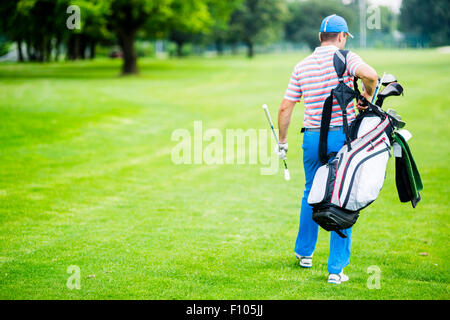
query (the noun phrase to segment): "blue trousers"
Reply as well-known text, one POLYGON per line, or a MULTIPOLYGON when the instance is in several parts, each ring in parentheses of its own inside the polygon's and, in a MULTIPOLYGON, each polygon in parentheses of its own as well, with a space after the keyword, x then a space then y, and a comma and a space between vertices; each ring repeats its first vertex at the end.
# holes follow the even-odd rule
MULTIPOLYGON (((304 133, 302 146, 303 152, 303 160, 305 176, 305 188, 302 199, 299 228, 295 246, 295 253, 302 256, 312 256, 317 242, 319 225, 312 220, 312 208, 307 201, 311 188, 315 173, 321 165, 318 154, 320 132, 315 132, 306 130, 304 133)), ((350 260, 350 253, 352 228, 341 230, 348 238, 341 238, 335 231, 331 232, 330 241, 330 248, 327 268, 329 273, 340 273, 344 267, 348 265, 350 260)), ((339 151, 345 142, 345 135, 341 127, 339 131, 330 131, 328 135, 328 153, 339 151)))

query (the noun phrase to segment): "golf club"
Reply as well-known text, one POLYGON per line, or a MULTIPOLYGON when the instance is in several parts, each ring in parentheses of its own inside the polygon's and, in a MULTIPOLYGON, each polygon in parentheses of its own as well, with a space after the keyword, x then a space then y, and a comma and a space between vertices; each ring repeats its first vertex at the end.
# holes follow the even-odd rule
POLYGON ((375 104, 380 107, 381 107, 384 101, 384 99, 390 96, 400 96, 403 92, 403 87, 397 82, 392 82, 388 84, 387 84, 385 88, 378 94, 378 98, 375 104))
POLYGON ((385 74, 384 77, 382 84, 382 85, 386 86, 391 83, 396 82, 397 82, 397 80, 395 76, 391 74, 385 74))
POLYGON ((402 120, 402 118, 396 111, 392 109, 389 109, 385 112, 387 113, 393 118, 397 127, 397 128, 401 129, 401 128, 405 127, 406 123, 402 120))
POLYGON ((374 104, 382 83, 384 82, 384 78, 386 74, 387 73, 384 73, 381 79, 378 80, 378 83, 376 87, 374 95, 372 99, 371 103, 374 104))
MULTIPOLYGON (((274 129, 273 123, 269 112, 268 107, 265 103, 263 106, 262 106, 264 110, 270 126, 274 137, 277 144, 278 148, 280 148, 278 139, 274 129)), ((287 160, 283 160, 285 169, 284 170, 284 174, 285 180, 290 180, 290 176, 286 161, 287 160)))

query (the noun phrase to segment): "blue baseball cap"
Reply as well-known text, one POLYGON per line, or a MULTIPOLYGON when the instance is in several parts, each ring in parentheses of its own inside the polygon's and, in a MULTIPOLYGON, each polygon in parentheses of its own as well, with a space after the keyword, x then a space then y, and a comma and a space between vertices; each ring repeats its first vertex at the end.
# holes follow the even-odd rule
POLYGON ((344 18, 335 14, 333 14, 323 19, 321 24, 320 31, 321 32, 344 32, 348 34, 353 39, 353 35, 349 32, 347 24, 344 18))

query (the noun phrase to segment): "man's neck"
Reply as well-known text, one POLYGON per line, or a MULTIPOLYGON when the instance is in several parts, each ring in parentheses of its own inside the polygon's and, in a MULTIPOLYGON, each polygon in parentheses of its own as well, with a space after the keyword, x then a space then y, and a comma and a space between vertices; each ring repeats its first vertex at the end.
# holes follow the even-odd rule
POLYGON ((330 42, 323 42, 322 44, 321 42, 321 47, 329 46, 333 46, 338 47, 336 43, 330 42))

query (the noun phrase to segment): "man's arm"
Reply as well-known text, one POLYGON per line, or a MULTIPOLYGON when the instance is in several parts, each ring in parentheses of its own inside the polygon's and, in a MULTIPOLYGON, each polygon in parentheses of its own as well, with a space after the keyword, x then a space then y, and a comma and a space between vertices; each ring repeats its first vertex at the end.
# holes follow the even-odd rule
MULTIPOLYGON (((360 94, 363 96, 371 103, 378 81, 378 76, 376 71, 370 66, 364 63, 357 67, 355 71, 356 76, 361 79, 364 85, 364 91, 360 94)), ((368 108, 361 105, 361 101, 358 101, 357 108, 361 110, 368 108)))
POLYGON ((281 143, 287 143, 287 134, 289 125, 291 118, 292 112, 296 102, 284 98, 279 109, 278 116, 279 139, 280 144, 281 143))

